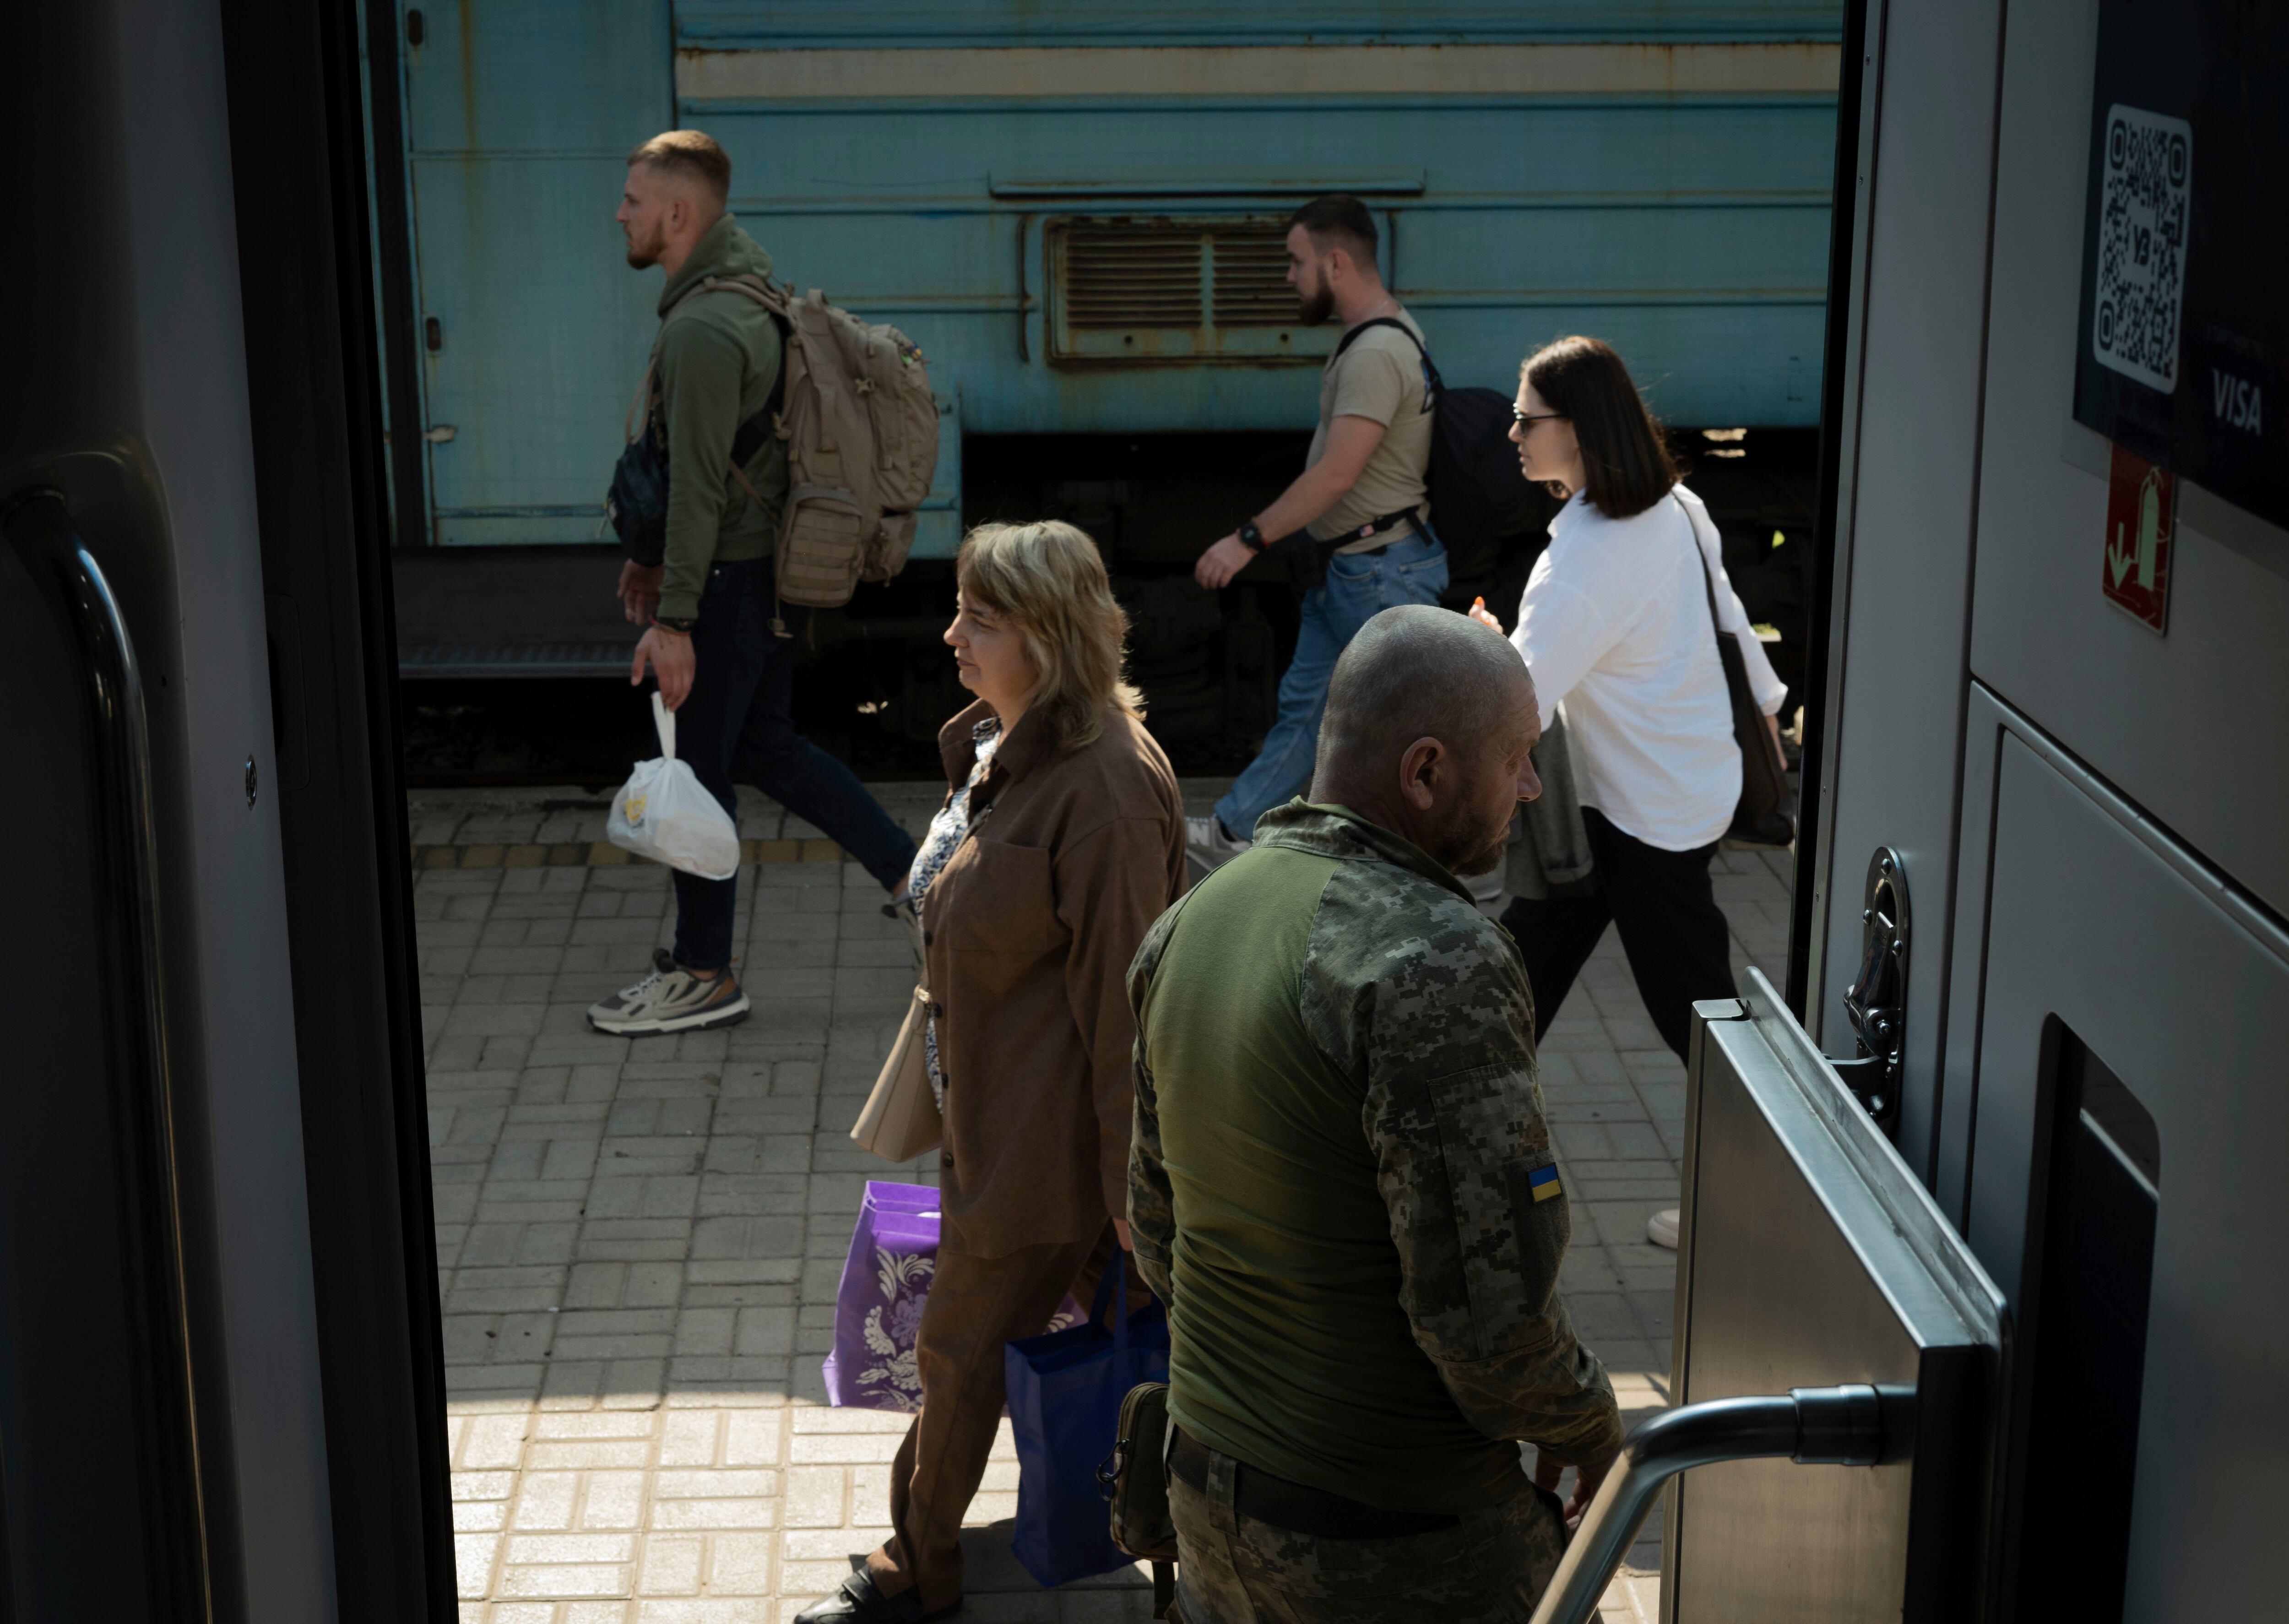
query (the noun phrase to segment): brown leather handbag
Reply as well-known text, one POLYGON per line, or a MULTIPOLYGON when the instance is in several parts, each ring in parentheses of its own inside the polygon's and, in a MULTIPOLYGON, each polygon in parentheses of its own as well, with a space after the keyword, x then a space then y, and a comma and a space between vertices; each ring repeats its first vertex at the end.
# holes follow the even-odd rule
POLYGON ((874 1085, 849 1137, 859 1147, 894 1163, 903 1163, 940 1146, 944 1133, 941 1113, 929 1079, 925 1043, 930 1006, 927 986, 918 984, 898 1033, 874 1085))

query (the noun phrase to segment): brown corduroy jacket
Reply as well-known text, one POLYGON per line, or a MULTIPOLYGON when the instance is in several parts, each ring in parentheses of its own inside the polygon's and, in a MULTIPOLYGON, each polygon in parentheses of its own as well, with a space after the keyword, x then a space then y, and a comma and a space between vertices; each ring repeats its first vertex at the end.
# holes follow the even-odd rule
MULTIPOLYGON (((944 1246, 963 1253, 998 1258, 1023 1246, 1095 1238, 1109 1216, 1125 1214, 1132 1112, 1134 1022, 1125 987, 1129 963, 1148 929, 1185 888, 1184 828, 1181 800, 1168 761, 1138 721, 1112 708, 1098 740, 1072 753, 1057 752, 1041 713, 1028 712, 1002 743, 971 799, 971 831, 931 884, 924 902, 926 977, 937 1020, 945 1134, 940 1159, 944 1246)), ((981 700, 953 718, 938 736, 949 785, 965 782, 976 756, 972 728, 992 713, 981 700)))

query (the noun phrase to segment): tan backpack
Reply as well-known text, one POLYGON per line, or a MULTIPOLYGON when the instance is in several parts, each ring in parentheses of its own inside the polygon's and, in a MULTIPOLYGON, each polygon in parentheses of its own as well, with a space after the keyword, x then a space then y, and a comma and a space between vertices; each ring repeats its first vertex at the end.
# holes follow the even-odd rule
MULTIPOLYGON (((778 319, 784 338, 782 404, 773 428, 789 445, 789 490, 777 546, 774 584, 780 601, 811 607, 841 607, 860 580, 887 581, 902 570, 915 536, 916 509, 930 490, 937 452, 937 412, 921 349, 893 326, 867 324, 815 290, 798 300, 792 291, 747 277, 710 277, 696 292, 734 291, 754 300, 778 319)), ((745 476, 735 465, 732 474, 746 487, 745 476)))

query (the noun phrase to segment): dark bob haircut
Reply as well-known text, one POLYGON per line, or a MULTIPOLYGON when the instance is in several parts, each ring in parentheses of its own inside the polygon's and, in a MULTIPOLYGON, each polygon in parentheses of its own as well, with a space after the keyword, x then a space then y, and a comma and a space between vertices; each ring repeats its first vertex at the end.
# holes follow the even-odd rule
POLYGON ((1550 408, 1572 421, 1582 457, 1588 500, 1609 518, 1623 519, 1647 511, 1667 496, 1679 477, 1659 427, 1646 406, 1619 356, 1607 344, 1593 338, 1569 335, 1544 346, 1523 363, 1522 378, 1550 408))

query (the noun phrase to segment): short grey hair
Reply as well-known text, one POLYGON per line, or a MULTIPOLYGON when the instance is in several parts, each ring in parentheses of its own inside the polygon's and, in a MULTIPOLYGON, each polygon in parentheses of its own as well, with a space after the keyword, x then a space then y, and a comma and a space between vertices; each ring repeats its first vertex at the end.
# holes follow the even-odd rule
POLYGON ((1334 669, 1317 748, 1320 772, 1340 780, 1364 770, 1380 772, 1392 756, 1419 738, 1433 737, 1466 756, 1474 753, 1500 724, 1516 683, 1527 674, 1519 652, 1500 634, 1468 617, 1425 604, 1387 608, 1370 619, 1347 646, 1334 669))

